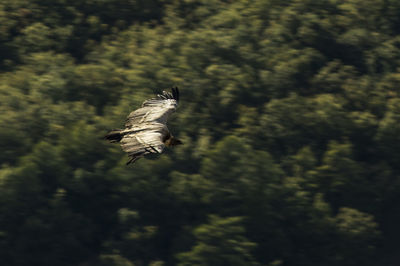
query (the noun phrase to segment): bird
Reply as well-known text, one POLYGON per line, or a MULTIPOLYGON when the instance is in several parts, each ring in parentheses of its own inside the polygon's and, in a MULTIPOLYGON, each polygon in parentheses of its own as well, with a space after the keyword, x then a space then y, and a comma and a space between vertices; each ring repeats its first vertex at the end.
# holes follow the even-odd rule
POLYGON ((115 129, 106 134, 104 138, 112 143, 120 143, 122 150, 127 153, 130 158, 126 165, 133 163, 145 155, 153 153, 161 154, 165 147, 171 147, 182 144, 182 141, 174 137, 170 132, 166 124, 169 116, 177 109, 179 98, 179 92, 178 87, 174 88, 171 88, 171 92, 164 91, 153 98, 144 101, 140 108, 131 112, 128 116, 126 120, 124 129, 115 129))

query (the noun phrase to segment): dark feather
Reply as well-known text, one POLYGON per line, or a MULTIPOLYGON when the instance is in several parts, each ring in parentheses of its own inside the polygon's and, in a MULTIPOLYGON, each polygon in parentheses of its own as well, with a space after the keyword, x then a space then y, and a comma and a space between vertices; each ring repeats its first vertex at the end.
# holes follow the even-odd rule
POLYGON ((132 163, 133 163, 139 159, 140 159, 141 156, 132 156, 128 162, 125 164, 128 165, 132 163))
POLYGON ((176 99, 174 100, 179 101, 179 92, 178 87, 173 88, 171 89, 172 91, 173 99, 176 99))
POLYGON ((106 135, 105 135, 104 139, 108 140, 112 143, 118 142, 122 139, 123 135, 119 132, 122 130, 116 129, 114 130, 113 130, 106 135))

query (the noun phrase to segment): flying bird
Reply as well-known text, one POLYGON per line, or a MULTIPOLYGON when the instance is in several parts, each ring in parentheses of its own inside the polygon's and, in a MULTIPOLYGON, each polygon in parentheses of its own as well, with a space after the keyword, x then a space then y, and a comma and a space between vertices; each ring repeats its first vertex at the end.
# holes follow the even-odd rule
POLYGON ((133 163, 144 155, 152 153, 162 153, 165 146, 169 147, 178 145, 183 143, 179 139, 175 138, 169 131, 166 124, 169 115, 175 111, 177 107, 179 99, 179 91, 177 87, 171 89, 171 92, 164 91, 156 96, 143 102, 142 107, 130 113, 125 124, 125 129, 117 129, 113 130, 104 137, 112 143, 120 143, 123 151, 127 152, 130 159, 127 164, 133 163))

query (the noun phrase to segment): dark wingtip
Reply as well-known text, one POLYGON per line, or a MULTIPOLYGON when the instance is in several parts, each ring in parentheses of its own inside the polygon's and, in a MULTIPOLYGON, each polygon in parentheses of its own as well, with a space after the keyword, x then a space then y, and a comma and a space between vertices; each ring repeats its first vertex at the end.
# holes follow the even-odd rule
POLYGON ((178 87, 172 87, 171 91, 172 89, 173 98, 177 101, 179 101, 179 92, 178 87))
POLYGON ((174 100, 179 101, 179 92, 178 87, 173 87, 172 86, 171 91, 172 92, 162 91, 162 93, 157 94, 157 97, 163 99, 176 99, 174 100))

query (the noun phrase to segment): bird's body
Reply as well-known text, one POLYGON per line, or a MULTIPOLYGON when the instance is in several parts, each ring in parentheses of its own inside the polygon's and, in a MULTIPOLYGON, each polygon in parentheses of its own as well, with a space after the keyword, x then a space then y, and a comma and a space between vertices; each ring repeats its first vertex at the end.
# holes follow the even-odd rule
POLYGON ((127 164, 135 162, 136 160, 145 155, 151 153, 161 153, 165 146, 174 146, 182 143, 170 134, 166 124, 169 115, 176 110, 179 98, 179 93, 178 88, 172 88, 172 93, 164 91, 161 95, 157 95, 157 97, 145 101, 142 105, 142 107, 130 113, 125 124, 125 129, 112 131, 104 137, 111 142, 119 142, 122 148, 131 158, 127 164))

